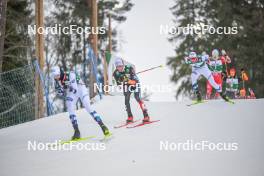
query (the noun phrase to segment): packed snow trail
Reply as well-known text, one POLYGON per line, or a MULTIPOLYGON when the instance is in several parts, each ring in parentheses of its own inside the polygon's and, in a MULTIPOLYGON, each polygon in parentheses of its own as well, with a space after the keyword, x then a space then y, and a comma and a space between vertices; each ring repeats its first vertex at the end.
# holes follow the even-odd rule
MULTIPOLYGON (((114 138, 106 144, 106 150, 102 151, 27 151, 27 141, 52 142, 59 139, 66 139, 71 137, 73 131, 67 112, 50 117, 6 128, 0 130, 0 138, 1 142, 0 149, 0 176, 56 176, 60 175, 67 176, 96 176, 94 175, 103 176, 145 176, 149 175, 154 176, 173 176, 177 175, 186 176, 251 176, 264 175, 264 152, 263 148, 264 130, 264 99, 254 100, 235 100, 236 104, 232 105, 221 100, 216 100, 190 107, 185 106, 191 102, 146 102, 150 114, 153 120, 160 119, 160 122, 132 129, 123 128, 117 129, 112 128, 126 120, 126 114, 124 110, 124 101, 123 97, 117 96, 106 97, 93 106, 101 115, 104 121, 110 128, 114 134, 114 138), (238 143, 238 151, 160 151, 160 141, 173 143, 184 142, 192 139, 194 142, 207 141, 213 142, 238 143)), ((82 136, 89 136, 94 135, 102 138, 102 133, 99 127, 89 115, 83 109, 78 111, 77 116, 79 123, 82 136)), ((143 117, 141 111, 134 99, 132 99, 132 109, 136 120, 143 117)))

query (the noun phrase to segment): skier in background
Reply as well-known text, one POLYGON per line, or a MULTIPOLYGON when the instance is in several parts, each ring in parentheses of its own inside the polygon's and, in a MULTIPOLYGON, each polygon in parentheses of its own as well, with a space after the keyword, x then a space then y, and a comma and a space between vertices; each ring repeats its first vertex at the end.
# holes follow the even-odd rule
POLYGON ((77 74, 73 71, 65 72, 57 66, 56 66, 51 69, 51 73, 53 78, 55 81, 55 90, 57 94, 58 95, 66 98, 66 104, 68 113, 69 111, 69 116, 73 127, 74 129, 74 135, 72 136, 72 140, 79 139, 81 135, 80 136, 80 131, 78 127, 75 110, 76 103, 80 97, 80 99, 83 105, 87 111, 94 119, 99 125, 101 128, 105 136, 107 136, 111 134, 106 126, 105 126, 97 112, 91 108, 90 101, 89 93, 85 85, 77 74))
MULTIPOLYGON (((211 59, 208 60, 208 66, 212 73, 213 77, 215 81, 221 88, 222 90, 223 78, 226 80, 227 73, 225 69, 227 63, 231 63, 231 61, 230 57, 226 54, 225 50, 221 50, 222 56, 219 56, 219 52, 217 48, 212 51, 212 55, 211 59)), ((206 99, 211 99, 212 90, 212 86, 208 80, 207 83, 207 88, 206 99)), ((219 98, 219 94, 217 91, 214 98, 219 98)))
POLYGON ((192 67, 192 72, 191 77, 192 83, 192 87, 197 97, 197 102, 201 102, 202 100, 202 98, 200 92, 198 88, 198 84, 197 82, 200 75, 203 75, 209 82, 220 95, 226 102, 230 101, 226 94, 222 92, 221 86, 216 83, 213 77, 212 73, 209 69, 206 63, 209 59, 209 56, 205 54, 200 56, 196 56, 198 55, 194 52, 190 52, 188 57, 185 57, 185 62, 186 64, 190 64, 192 67))
POLYGON ((248 98, 252 99, 256 99, 256 97, 254 91, 250 88, 248 88, 249 95, 248 98))
POLYGON ((230 64, 232 62, 231 59, 224 49, 222 49, 221 52, 221 57, 220 55, 221 60, 226 61, 222 63, 224 63, 222 75, 223 81, 225 81, 225 79, 229 76, 228 71, 228 65, 226 64, 230 64))
POLYGON ((230 72, 228 78, 226 80, 226 91, 228 96, 234 99, 235 98, 237 98, 237 94, 239 93, 239 81, 241 81, 237 78, 236 73, 236 72, 235 68, 231 68, 229 72, 230 72))
POLYGON ((144 116, 143 123, 148 122, 149 122, 150 119, 148 114, 147 109, 141 97, 141 92, 139 86, 139 80, 135 72, 134 68, 130 65, 125 65, 122 59, 121 58, 117 58, 115 61, 115 64, 116 68, 113 74, 113 76, 117 84, 118 85, 122 85, 123 87, 123 93, 125 97, 125 104, 128 117, 127 119, 127 123, 129 123, 133 122, 133 115, 131 111, 130 102, 130 97, 133 92, 136 100, 139 104, 144 116))
POLYGON ((223 60, 227 61, 225 62, 224 63, 222 75, 222 81, 223 79, 222 84, 222 89, 225 90, 226 84, 226 79, 227 79, 229 75, 228 68, 228 64, 230 64, 232 62, 230 57, 228 56, 230 55, 227 55, 226 51, 222 49, 221 52, 221 56, 219 57, 223 58, 223 60))
POLYGON ((245 70, 244 69, 243 67, 241 70, 240 77, 242 86, 241 84, 240 88, 241 86, 240 93, 240 98, 247 98, 247 91, 246 93, 247 87, 247 83, 249 80, 249 78, 245 70))

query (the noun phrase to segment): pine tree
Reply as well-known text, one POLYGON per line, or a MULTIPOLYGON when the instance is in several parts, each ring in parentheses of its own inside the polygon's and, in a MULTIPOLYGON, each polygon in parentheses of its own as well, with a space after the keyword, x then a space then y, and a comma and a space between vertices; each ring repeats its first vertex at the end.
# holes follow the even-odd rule
POLYGON ((32 16, 30 7, 30 3, 25 0, 23 1, 9 0, 7 4, 6 19, 5 34, 4 47, 2 67, 2 70, 5 71, 18 67, 23 66, 28 64, 29 60, 30 45, 32 45, 32 42, 27 32, 27 25, 29 25, 30 24, 32 20, 32 16))
MULTIPOLYGON (((84 33, 80 34, 75 33, 70 35, 62 34, 51 36, 52 39, 50 40, 49 45, 51 46, 50 51, 55 54, 53 56, 56 61, 55 63, 61 65, 65 69, 69 69, 70 65, 78 66, 83 68, 84 80, 85 84, 88 85, 93 86, 90 79, 93 74, 91 71, 92 70, 91 63, 88 63, 88 67, 86 69, 87 63, 85 60, 87 57, 86 48, 86 44, 90 42, 89 40, 89 35, 84 33)), ((91 14, 91 10, 86 2, 91 2, 88 0, 78 0, 74 1, 70 0, 55 0, 55 7, 48 19, 48 24, 52 26, 55 24, 61 24, 61 26, 65 26, 76 25, 82 28, 89 27, 91 22, 90 18, 91 14)), ((112 1, 108 1, 100 0, 98 3, 98 27, 104 27, 106 30, 105 34, 98 34, 98 49, 105 50, 108 43, 107 38, 107 32, 108 26, 107 19, 107 12, 112 9, 115 12, 112 17, 113 17, 113 21, 120 23, 124 22, 126 20, 125 13, 130 10, 131 10, 132 4, 129 0, 127 0, 120 4, 120 1, 116 0, 112 1), (118 5, 118 8, 113 8, 118 5)), ((117 48, 116 47, 116 31, 117 30, 113 29, 113 49, 117 48)), ((97 60, 98 64, 101 64, 100 60, 97 60)), ((94 90, 90 86, 90 91, 94 90)))
MULTIPOLYGON (((184 64, 183 59, 184 55, 191 50, 194 50, 199 53, 205 50, 208 54, 213 48, 221 49, 225 49, 232 59, 232 63, 230 67, 234 67, 238 70, 243 68, 248 72, 251 80, 247 86, 253 89, 258 97, 264 97, 264 85, 263 74, 264 70, 263 66, 264 60, 264 13, 264 2, 260 1, 240 0, 209 0, 205 1, 176 1, 176 5, 171 8, 173 14, 176 18, 175 23, 184 26, 189 23, 193 24, 197 22, 197 19, 201 19, 202 24, 207 24, 216 27, 238 27, 238 33, 231 35, 220 35, 216 34, 212 35, 205 35, 198 39, 197 36, 188 37, 174 36, 169 40, 172 42, 179 42, 175 50, 176 51, 175 56, 169 58, 168 63, 174 72, 171 80, 176 83, 180 83, 180 87, 177 92, 176 96, 182 93, 188 95, 191 90, 191 83, 188 75, 190 74, 190 68, 184 64), (190 18, 194 12, 197 12, 195 19, 190 18)), ((204 83, 201 87, 205 87, 204 83)))
POLYGON ((2 0, 0 3, 0 73, 2 72, 2 68, 3 56, 4 47, 5 33, 6 16, 7 0, 2 0))
MULTIPOLYGON (((171 67, 173 71, 173 76, 172 74, 171 80, 176 83, 180 82, 181 83, 176 93, 176 98, 181 94, 185 95, 189 95, 191 88, 191 79, 190 81, 191 68, 184 63, 184 57, 191 51, 195 51, 200 52, 207 51, 207 45, 206 40, 207 36, 198 36, 194 34, 190 34, 186 35, 182 32, 178 34, 170 36, 169 41, 173 43, 178 43, 175 49, 176 56, 170 57, 169 56, 167 64, 171 67)), ((175 1, 176 4, 170 9, 172 12, 175 18, 174 20, 175 28, 188 26, 189 23, 195 25, 206 22, 201 18, 201 14, 204 13, 203 1, 188 0, 184 0, 180 1, 175 1)))

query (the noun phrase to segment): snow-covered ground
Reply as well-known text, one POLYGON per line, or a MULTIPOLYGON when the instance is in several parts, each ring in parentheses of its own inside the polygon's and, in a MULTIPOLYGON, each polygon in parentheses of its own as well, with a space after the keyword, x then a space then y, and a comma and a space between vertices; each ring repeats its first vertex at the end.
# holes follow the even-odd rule
MULTIPOLYGON (((264 176, 264 153, 263 149, 264 131, 264 99, 254 100, 237 100, 235 105, 227 104, 221 100, 213 101, 191 107, 186 106, 187 102, 146 102, 150 114, 153 119, 160 119, 160 122, 145 126, 133 129, 113 129, 113 126, 121 123, 126 117, 123 97, 116 96, 114 97, 110 96, 94 105, 94 108, 102 115, 105 122, 111 129, 114 134, 114 138, 106 144, 104 151, 89 151, 85 150, 79 151, 75 150, 71 151, 27 151, 28 141, 48 142, 52 142, 59 139, 68 139, 72 134, 72 128, 67 114, 65 113, 3 129, 0 130, 0 176, 59 176, 57 175, 70 176, 104 176, 108 175, 145 176, 149 175, 154 176, 177 176, 264 176), (164 142, 168 141, 171 145, 188 141, 195 143, 203 141, 208 141, 212 143, 235 143, 238 150, 230 151, 187 151, 182 150, 160 151, 160 142, 164 142)), ((79 125, 83 136, 95 135, 102 138, 102 132, 96 124, 84 110, 79 110, 78 115, 79 125)), ((142 115, 133 99, 133 104, 134 116, 142 119, 142 115)), ((94 142, 96 141, 82 141, 82 143, 94 142)))

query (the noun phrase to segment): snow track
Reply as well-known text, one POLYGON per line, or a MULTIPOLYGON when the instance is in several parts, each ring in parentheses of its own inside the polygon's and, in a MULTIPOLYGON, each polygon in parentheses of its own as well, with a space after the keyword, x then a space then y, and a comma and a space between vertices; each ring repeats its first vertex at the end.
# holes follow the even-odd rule
MULTIPOLYGON (((0 130, 0 138, 1 142, 0 149, 0 176, 57 176, 61 175, 66 176, 124 176, 122 175, 131 176, 177 176, 259 176, 264 175, 264 154, 263 150, 264 130, 264 99, 254 100, 237 100, 235 105, 228 104, 220 100, 212 101, 191 107, 185 106, 190 102, 146 102, 150 114, 153 120, 160 119, 160 122, 132 129, 121 128, 113 130, 113 126, 120 124, 125 120, 126 116, 124 109, 124 101, 123 97, 116 96, 105 97, 102 101, 93 106, 103 118, 104 123, 109 126, 114 135, 114 139, 108 142, 104 151, 88 151, 84 150, 80 151, 75 150, 71 151, 27 151, 28 141, 48 142, 52 142, 59 139, 68 139, 72 134, 72 129, 67 112, 50 117, 6 128, 0 130), (189 141, 195 142, 208 141, 215 143, 237 143, 237 150, 233 151, 188 151, 184 150, 160 151, 160 142, 178 143, 189 141)), ((83 109, 78 111, 78 120, 82 136, 95 135, 102 138, 101 130, 89 115, 83 109)), ((133 99, 132 108, 135 118, 143 118, 138 106, 133 99)), ((84 143, 90 141, 81 141, 84 143)))

